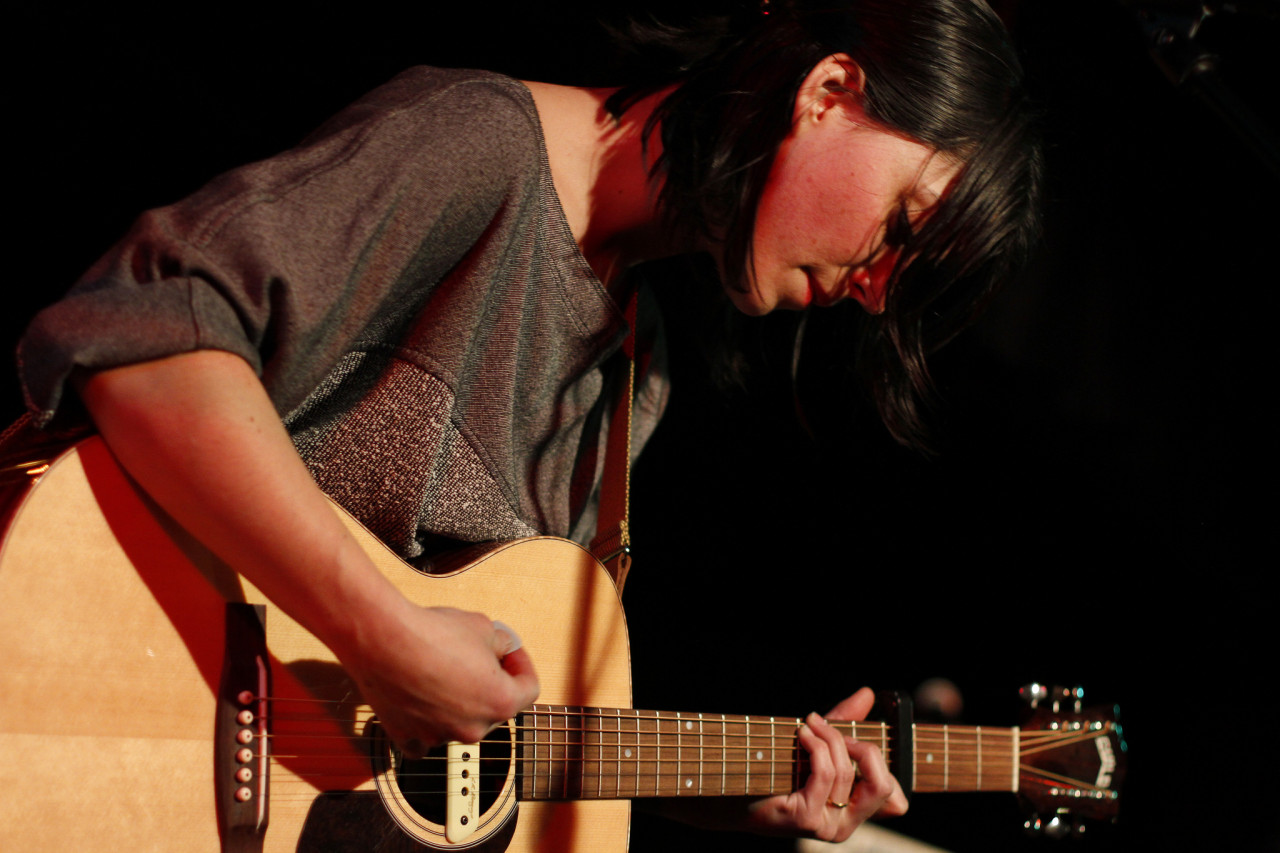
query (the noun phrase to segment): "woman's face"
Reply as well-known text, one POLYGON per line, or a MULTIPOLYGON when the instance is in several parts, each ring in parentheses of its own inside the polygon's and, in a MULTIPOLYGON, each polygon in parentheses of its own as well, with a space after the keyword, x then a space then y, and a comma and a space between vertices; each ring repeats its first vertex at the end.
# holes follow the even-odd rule
POLYGON ((872 314, 884 310, 887 281, 897 259, 898 250, 885 244, 887 224, 898 217, 903 206, 914 226, 934 208, 959 170, 959 163, 921 144, 885 129, 867 117, 848 91, 829 91, 797 106, 797 118, 777 153, 759 204, 753 235, 753 275, 746 292, 728 291, 739 311, 759 316, 777 308, 802 309, 811 305, 826 306, 851 297, 872 314))

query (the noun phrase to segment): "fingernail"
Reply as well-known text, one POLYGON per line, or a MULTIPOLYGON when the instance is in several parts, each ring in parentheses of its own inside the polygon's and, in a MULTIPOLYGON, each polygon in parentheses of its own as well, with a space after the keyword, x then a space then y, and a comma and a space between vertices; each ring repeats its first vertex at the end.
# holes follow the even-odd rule
POLYGON ((495 619, 492 623, 495 631, 504 634, 508 637, 508 646, 505 654, 509 654, 521 648, 522 642, 517 634, 506 624, 495 619))

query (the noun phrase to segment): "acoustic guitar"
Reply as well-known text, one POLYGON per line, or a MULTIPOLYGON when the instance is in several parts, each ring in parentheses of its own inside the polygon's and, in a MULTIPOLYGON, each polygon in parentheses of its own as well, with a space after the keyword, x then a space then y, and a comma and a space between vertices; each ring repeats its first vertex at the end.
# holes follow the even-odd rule
MULTIPOLYGON (((632 711, 627 630, 618 596, 602 566, 576 544, 553 538, 533 538, 495 546, 428 576, 406 565, 335 505, 338 512, 387 576, 415 603, 476 609, 515 628, 538 665, 543 699, 478 744, 454 744, 425 758, 407 761, 394 749, 330 651, 168 518, 124 474, 100 439, 90 437, 48 461, 11 468, 0 564, 0 850, 353 851, 385 850, 622 851, 627 845, 631 798, 760 796, 790 791, 804 782, 805 762, 796 740, 797 718, 632 711)), ((1067 826, 1066 814, 1113 818, 1123 769, 1123 740, 1110 714, 1081 709, 1074 693, 1035 695, 1037 717, 1022 729, 912 724, 903 702, 883 721, 846 725, 855 738, 878 743, 906 791, 1011 791, 1023 797, 1050 827, 1067 826)))

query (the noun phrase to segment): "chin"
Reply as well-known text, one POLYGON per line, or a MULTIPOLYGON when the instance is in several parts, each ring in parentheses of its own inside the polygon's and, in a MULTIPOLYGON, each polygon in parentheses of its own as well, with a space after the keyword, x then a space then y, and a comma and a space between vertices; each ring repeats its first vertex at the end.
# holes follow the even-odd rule
POLYGON ((758 291, 753 289, 746 292, 737 291, 727 287, 725 291, 733 305, 740 313, 750 316, 763 316, 772 312, 778 305, 762 300, 758 291))

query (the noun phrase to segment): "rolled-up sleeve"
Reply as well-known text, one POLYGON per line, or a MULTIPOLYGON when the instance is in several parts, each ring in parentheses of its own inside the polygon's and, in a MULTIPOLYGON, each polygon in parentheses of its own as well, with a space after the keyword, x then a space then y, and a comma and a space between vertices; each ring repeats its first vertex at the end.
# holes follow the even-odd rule
POLYGON ((507 148, 512 122, 537 122, 517 96, 492 98, 510 86, 470 76, 453 86, 448 72, 415 68, 348 108, 295 150, 223 175, 183 202, 150 212, 58 302, 36 317, 18 347, 18 366, 28 407, 37 425, 46 425, 65 404, 65 383, 75 370, 99 370, 200 349, 224 350, 242 356, 261 377, 277 409, 283 413, 300 403, 368 327, 406 322, 440 279, 464 256, 509 195, 509 182, 529 173, 518 161, 528 153, 507 148), (488 85, 487 98, 475 97, 477 85, 488 85))

